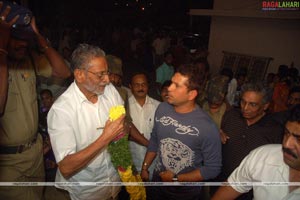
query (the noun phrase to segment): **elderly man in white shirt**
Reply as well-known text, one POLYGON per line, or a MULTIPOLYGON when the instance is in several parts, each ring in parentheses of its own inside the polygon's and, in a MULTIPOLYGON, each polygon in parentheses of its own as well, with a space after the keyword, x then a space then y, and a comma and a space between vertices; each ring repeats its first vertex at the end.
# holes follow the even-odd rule
MULTIPOLYGON (((59 168, 56 177, 56 182, 116 182, 120 181, 119 177, 111 162, 109 153, 107 151, 107 145, 119 134, 124 130, 124 116, 112 122, 108 120, 109 112, 110 107, 123 104, 123 101, 114 86, 109 83, 109 74, 105 54, 100 48, 82 43, 72 54, 72 64, 75 69, 74 74, 75 81, 70 86, 57 100, 53 105, 48 115, 48 129, 54 154, 59 168)), ((74 185, 70 186, 59 184, 55 185, 69 192, 71 199, 76 200, 116 199, 120 190, 119 186, 79 186, 74 185)))
POLYGON ((247 192, 253 188, 254 199, 261 200, 300 200, 300 184, 299 186, 300 178, 300 105, 293 108, 286 124, 285 125, 284 137, 282 145, 276 144, 272 144, 259 147, 251 152, 233 172, 228 179, 229 186, 224 186, 220 188, 213 197, 212 200, 216 200, 223 199, 221 200, 235 199, 243 193, 247 192), (262 185, 248 185, 238 184, 241 182, 248 182, 246 183, 256 182, 257 184, 262 183, 262 185), (275 185, 277 184, 285 184, 283 185, 275 185), (263 183, 267 183, 264 186, 263 183))
MULTIPOLYGON (((139 131, 139 132, 143 134, 145 138, 150 139, 150 135, 154 124, 154 115, 157 108, 160 102, 148 96, 148 81, 146 75, 142 73, 137 73, 132 76, 130 87, 133 95, 129 99, 129 105, 130 115, 133 123, 139 131)), ((143 160, 147 150, 147 147, 138 144, 134 142, 130 141, 130 148, 134 164, 136 168, 139 173, 141 172, 143 160)), ((154 170, 150 167, 149 171, 151 172, 154 170)))

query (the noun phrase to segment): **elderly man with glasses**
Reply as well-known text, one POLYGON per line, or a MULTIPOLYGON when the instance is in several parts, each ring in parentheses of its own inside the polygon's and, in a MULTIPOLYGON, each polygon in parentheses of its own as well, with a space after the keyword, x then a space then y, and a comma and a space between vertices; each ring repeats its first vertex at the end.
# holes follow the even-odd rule
MULTIPOLYGON (((110 83, 108 67, 104 51, 97 47, 85 44, 82 44, 73 52, 71 64, 74 69, 74 76, 75 80, 70 86, 57 100, 53 105, 48 115, 48 129, 51 140, 52 146, 59 169, 56 176, 56 182, 116 182, 120 181, 119 177, 111 162, 109 153, 107 151, 108 144, 119 134, 124 131, 124 116, 114 121, 108 121, 109 110, 112 106, 121 105, 124 103, 114 86, 110 83)), ((57 186, 69 192, 71 199, 87 199, 91 200, 98 199, 117 199, 120 188, 119 186, 96 186, 66 185, 61 184, 57 186)))

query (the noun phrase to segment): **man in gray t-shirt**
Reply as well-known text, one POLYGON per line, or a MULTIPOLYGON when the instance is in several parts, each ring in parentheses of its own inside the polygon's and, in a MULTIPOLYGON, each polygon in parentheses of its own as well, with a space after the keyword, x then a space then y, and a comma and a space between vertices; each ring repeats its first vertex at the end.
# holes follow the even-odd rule
MULTIPOLYGON (((158 156, 158 162, 156 163, 153 175, 153 181, 172 182, 172 181, 181 182, 198 182, 214 178, 219 174, 221 166, 221 142, 218 130, 215 124, 209 117, 195 102, 200 86, 198 68, 194 66, 180 66, 172 78, 172 82, 168 89, 168 103, 165 102, 160 104, 155 115, 154 127, 152 132, 149 146, 143 162, 141 175, 144 181, 149 180, 149 174, 148 169, 155 157, 158 156)), ((199 199, 201 191, 201 187, 187 187, 152 187, 147 189, 147 198, 152 199, 179 199, 183 198, 188 200, 199 199)))

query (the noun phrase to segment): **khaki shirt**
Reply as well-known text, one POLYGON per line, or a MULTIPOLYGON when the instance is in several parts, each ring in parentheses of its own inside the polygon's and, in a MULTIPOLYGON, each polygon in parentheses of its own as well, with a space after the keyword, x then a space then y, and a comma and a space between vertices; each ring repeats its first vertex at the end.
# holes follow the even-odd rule
POLYGON ((126 89, 119 87, 115 87, 117 90, 119 94, 124 102, 124 106, 126 110, 126 116, 125 118, 127 123, 132 122, 132 118, 131 118, 128 106, 128 97, 129 99, 126 89))
POLYGON ((221 123, 223 116, 226 111, 226 105, 224 102, 221 106, 217 112, 215 113, 210 112, 210 108, 209 107, 208 102, 205 102, 203 106, 203 110, 209 115, 216 124, 219 130, 221 127, 221 123))
MULTIPOLYGON (((24 144, 33 139, 38 129, 38 109, 36 87, 36 77, 33 66, 29 58, 18 64, 9 64, 8 90, 8 94, 4 114, 0 119, 0 132, 1 136, 0 145, 7 146, 12 146, 24 144)), ((35 57, 35 63, 37 70, 37 74, 42 74, 45 76, 50 76, 52 73, 52 69, 45 56, 35 57)))

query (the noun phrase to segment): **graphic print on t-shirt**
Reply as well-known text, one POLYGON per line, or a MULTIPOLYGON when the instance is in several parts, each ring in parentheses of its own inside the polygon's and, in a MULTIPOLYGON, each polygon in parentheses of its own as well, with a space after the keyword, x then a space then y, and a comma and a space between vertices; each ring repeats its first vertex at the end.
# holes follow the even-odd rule
POLYGON ((184 125, 180 123, 175 119, 169 116, 162 116, 160 119, 156 118, 155 120, 160 123, 164 126, 174 126, 175 128, 175 132, 178 134, 182 135, 186 135, 199 136, 199 131, 195 126, 185 125, 184 125))
POLYGON ((186 145, 179 140, 171 138, 166 138, 162 140, 161 139, 161 144, 160 151, 162 159, 163 164, 166 168, 166 169, 171 171, 176 174, 180 172, 184 168, 192 166, 192 164, 194 160, 194 152, 186 145))

